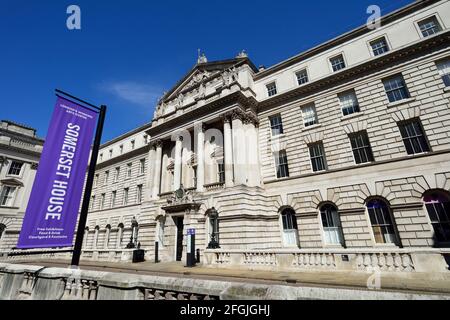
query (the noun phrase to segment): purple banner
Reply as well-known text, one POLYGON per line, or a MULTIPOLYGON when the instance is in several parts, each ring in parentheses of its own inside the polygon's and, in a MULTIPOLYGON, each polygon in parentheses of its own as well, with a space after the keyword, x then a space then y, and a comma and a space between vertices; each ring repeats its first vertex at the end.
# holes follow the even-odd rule
POLYGON ((17 247, 22 249, 33 248, 69 247, 73 245, 73 238, 83 190, 94 130, 96 126, 98 113, 63 98, 58 98, 48 131, 24 219, 17 247))

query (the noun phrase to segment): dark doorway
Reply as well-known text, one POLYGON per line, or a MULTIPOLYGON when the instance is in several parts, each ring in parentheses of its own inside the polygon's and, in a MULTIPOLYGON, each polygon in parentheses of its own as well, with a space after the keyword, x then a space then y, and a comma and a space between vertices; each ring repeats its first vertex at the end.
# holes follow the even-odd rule
POLYGON ((177 227, 176 247, 176 261, 180 261, 182 260, 183 246, 183 233, 184 225, 183 220, 184 222, 184 217, 174 217, 174 221, 177 227))

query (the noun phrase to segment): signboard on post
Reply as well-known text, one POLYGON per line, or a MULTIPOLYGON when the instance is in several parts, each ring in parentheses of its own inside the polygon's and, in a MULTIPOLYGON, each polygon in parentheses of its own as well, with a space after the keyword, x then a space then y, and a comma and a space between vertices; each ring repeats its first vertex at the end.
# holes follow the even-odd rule
POLYGON ((22 249, 33 248, 72 247, 77 218, 80 208, 80 204, 94 132, 97 122, 98 112, 66 99, 58 97, 48 131, 35 180, 25 215, 17 247, 22 249))

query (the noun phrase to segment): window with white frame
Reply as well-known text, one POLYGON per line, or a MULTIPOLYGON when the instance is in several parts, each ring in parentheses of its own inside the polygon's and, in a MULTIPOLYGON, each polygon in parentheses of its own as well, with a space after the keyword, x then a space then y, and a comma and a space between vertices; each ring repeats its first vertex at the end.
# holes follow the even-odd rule
POLYGON ((138 204, 142 203, 143 193, 143 185, 138 185, 137 188, 137 197, 136 199, 138 204))
POLYGON ((329 59, 331 60, 330 61, 333 71, 336 72, 345 68, 346 67, 343 55, 342 54, 329 59))
POLYGON ((318 123, 318 122, 315 105, 314 104, 310 104, 301 108, 303 118, 304 126, 306 127, 314 125, 318 123))
POLYGON ((410 97, 409 93, 402 75, 400 74, 393 77, 383 80, 383 82, 387 96, 388 96, 389 102, 394 102, 406 99, 410 97))
POLYGON ((113 208, 114 208, 116 204, 117 192, 118 191, 112 191, 111 196, 111 203, 110 207, 113 208))
POLYGON ((113 156, 113 149, 110 149, 109 152, 109 158, 112 158, 113 156))
POLYGON ((128 203, 129 192, 129 188, 125 188, 124 190, 123 197, 123 205, 127 205, 128 203))
POLYGON ((109 171, 110 170, 106 171, 105 170, 104 177, 103 185, 107 185, 107 184, 109 180, 109 171))
POLYGON ((91 205, 91 211, 93 211, 95 207, 95 200, 96 198, 94 194, 91 198, 90 207, 91 205))
POLYGON ((336 244, 344 246, 344 240, 341 222, 338 212, 337 208, 333 205, 329 204, 326 204, 321 207, 320 211, 324 235, 324 242, 327 244, 336 244))
POLYGON ((99 160, 102 161, 103 159, 103 154, 102 152, 99 156, 99 160))
POLYGON ((276 136, 282 134, 283 134, 283 128, 281 114, 277 114, 277 115, 272 116, 269 118, 270 122, 272 136, 276 136))
POLYGON ((218 182, 220 183, 224 183, 225 181, 225 170, 224 159, 222 158, 223 159, 218 159, 218 164, 217 162, 218 168, 218 182))
POLYGON ((104 192, 102 195, 101 193, 100 204, 100 210, 103 210, 104 209, 105 201, 106 196, 104 192))
POLYGON ((131 140, 131 150, 134 150, 135 148, 135 140, 131 140))
POLYGON ((99 174, 95 174, 94 181, 94 187, 97 187, 98 186, 99 174))
POLYGON ((354 133, 350 134, 349 137, 355 161, 356 164, 360 164, 374 161, 373 155, 368 136, 366 131, 361 131, 354 133))
POLYGON ((427 37, 437 33, 441 31, 442 30, 440 25, 435 15, 432 17, 428 18, 419 22, 418 23, 421 32, 423 36, 423 37, 427 37))
POLYGON ((446 87, 450 87, 450 59, 446 59, 448 60, 441 61, 436 63, 436 65, 439 71, 439 73, 446 87))
POLYGON ((287 155, 285 150, 281 150, 283 151, 275 152, 274 156, 275 158, 275 162, 277 177, 278 179, 282 178, 289 177, 289 172, 287 155))
POLYGON ((359 104, 354 90, 353 90, 338 94, 339 98, 343 115, 346 116, 360 111, 359 104))
POLYGON ((305 69, 297 72, 296 71, 296 76, 298 85, 300 85, 308 83, 309 79, 308 78, 307 70, 305 69))
POLYGON ((323 144, 322 142, 318 142, 316 143, 308 145, 309 149, 311 162, 313 172, 317 172, 326 170, 326 166, 325 155, 324 151, 323 144))
POLYGON ((15 176, 20 176, 23 167, 23 163, 21 162, 16 161, 12 161, 11 163, 8 171, 8 175, 15 176))
POLYGON ((14 186, 10 186, 4 185, 6 186, 3 186, 0 198, 0 205, 3 206, 8 207, 12 207, 14 204, 15 196, 17 189, 18 188, 14 186))
POLYGON ((277 94, 277 90, 276 83, 274 82, 271 83, 266 85, 267 92, 269 97, 273 96, 277 94))
POLYGON ((382 38, 380 38, 370 42, 370 45, 372 49, 373 55, 376 56, 380 55, 389 51, 389 48, 386 40, 383 36, 382 38))
POLYGON ((128 163, 130 164, 127 164, 127 178, 131 178, 132 174, 132 163, 128 163))
POLYGON ((377 200, 372 200, 367 203, 367 207, 370 220, 376 244, 377 243, 388 243, 397 244, 398 240, 389 207, 384 201, 376 199, 377 200))
POLYGON ((428 152, 430 151, 430 148, 423 130, 420 120, 417 118, 406 121, 400 122, 398 124, 407 153, 410 155, 428 152))
POLYGON ((140 161, 139 174, 142 175, 143 175, 145 171, 145 167, 146 159, 141 159, 140 161))
POLYGON ((124 146, 122 145, 119 146, 120 154, 123 154, 124 146))
POLYGON ((119 181, 120 171, 120 167, 116 167, 115 169, 114 180, 112 181, 117 182, 119 181))
POLYGON ((290 208, 286 208, 281 212, 281 216, 283 231, 283 244, 286 246, 297 246, 298 244, 298 228, 296 215, 294 210, 290 208))

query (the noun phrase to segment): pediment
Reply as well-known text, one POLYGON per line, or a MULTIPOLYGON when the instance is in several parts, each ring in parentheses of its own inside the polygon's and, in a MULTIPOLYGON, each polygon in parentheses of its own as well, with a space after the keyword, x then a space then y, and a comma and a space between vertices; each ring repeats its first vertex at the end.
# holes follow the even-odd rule
POLYGON ((15 186, 19 187, 23 187, 24 185, 20 180, 13 178, 6 178, 8 179, 4 179, 0 180, 0 182, 2 185, 15 186))

